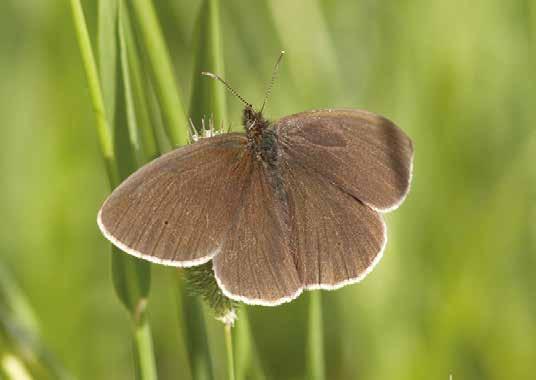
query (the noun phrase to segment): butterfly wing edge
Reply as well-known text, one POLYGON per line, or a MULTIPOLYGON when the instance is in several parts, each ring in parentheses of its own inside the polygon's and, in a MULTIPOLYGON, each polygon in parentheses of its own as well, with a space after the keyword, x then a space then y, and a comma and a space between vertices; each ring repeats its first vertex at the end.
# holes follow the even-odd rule
POLYGON ((168 266, 177 267, 184 267, 184 268, 202 265, 202 264, 206 263, 215 257, 221 250, 221 245, 216 249, 205 256, 196 259, 183 261, 175 260, 163 259, 153 256, 144 254, 128 246, 112 235, 107 229, 102 221, 102 208, 98 211, 97 224, 101 232, 111 243, 122 251, 134 257, 148 261, 152 263, 168 266))
POLYGON ((366 269, 355 277, 338 282, 334 284, 324 284, 306 285, 299 288, 293 294, 278 299, 274 301, 269 301, 257 298, 250 298, 234 294, 228 290, 219 277, 218 277, 213 264, 213 273, 219 288, 225 296, 235 301, 241 302, 249 305, 273 307, 288 303, 299 297, 304 291, 321 290, 325 290, 329 291, 339 289, 345 286, 361 282, 367 275, 371 273, 383 257, 388 240, 387 227, 381 213, 379 216, 382 223, 383 231, 383 240, 379 251, 370 264, 366 269))

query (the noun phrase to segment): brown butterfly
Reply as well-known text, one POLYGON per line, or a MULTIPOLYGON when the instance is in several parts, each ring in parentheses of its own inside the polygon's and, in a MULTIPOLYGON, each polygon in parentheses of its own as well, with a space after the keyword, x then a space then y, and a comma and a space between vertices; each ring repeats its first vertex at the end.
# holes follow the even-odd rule
MULTIPOLYGON (((129 254, 156 263, 180 267, 196 266, 212 260, 214 275, 223 293, 230 298, 250 304, 277 305, 294 299, 305 289, 334 289, 362 280, 380 260, 387 241, 386 227, 381 215, 398 207, 407 195, 411 180, 413 153, 412 142, 394 123, 383 117, 366 111, 347 109, 329 109, 303 112, 270 122, 259 112, 241 98, 246 105, 243 115, 244 133, 229 133, 206 138, 161 156, 138 170, 117 187, 104 203, 98 215, 98 224, 103 234, 115 245, 129 254)), ((215 74, 209 74, 229 86, 215 74)))

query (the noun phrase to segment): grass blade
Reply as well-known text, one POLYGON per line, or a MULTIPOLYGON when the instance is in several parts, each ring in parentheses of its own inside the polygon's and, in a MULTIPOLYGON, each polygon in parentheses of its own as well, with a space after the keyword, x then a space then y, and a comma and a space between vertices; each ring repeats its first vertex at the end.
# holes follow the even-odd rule
POLYGON ((248 379, 257 380, 265 380, 266 378, 259 357, 258 349, 253 338, 251 331, 251 326, 249 321, 248 310, 246 306, 239 307, 238 318, 235 329, 235 339, 236 343, 235 356, 236 379, 241 380, 248 379))
POLYGON ((150 90, 143 71, 143 66, 139 56, 138 49, 128 9, 125 4, 124 0, 121 0, 119 10, 119 26, 120 38, 122 42, 122 61, 126 63, 123 73, 124 77, 128 79, 130 96, 126 99, 131 103, 126 107, 133 109, 130 112, 135 119, 131 122, 135 124, 140 146, 140 155, 144 163, 157 157, 160 152, 156 139, 155 129, 152 124, 149 107, 148 108, 150 90))
POLYGON ((146 320, 137 325, 135 331, 135 344, 137 351, 137 358, 139 374, 142 380, 157 380, 156 366, 153 349, 151 329, 146 320))
POLYGON ((106 114, 109 125, 114 125, 115 117, 117 55, 117 41, 116 37, 118 6, 117 0, 98 1, 98 57, 100 81, 102 93, 103 101, 106 107, 106 114))
POLYGON ((187 335, 188 337, 187 325, 185 319, 184 295, 183 292, 184 287, 183 285, 181 276, 177 276, 175 272, 170 272, 173 276, 171 283, 176 282, 176 286, 174 287, 175 301, 176 301, 177 323, 179 339, 179 346, 177 352, 177 358, 183 365, 181 375, 184 380, 191 380, 193 379, 191 363, 193 362, 189 355, 190 353, 187 347, 187 335))
MULTIPOLYGON (((221 37, 219 7, 219 0, 203 0, 196 23, 195 37, 196 41, 195 50, 195 60, 192 93, 189 113, 199 132, 203 119, 207 121, 212 118, 216 129, 227 122, 226 99, 225 88, 219 83, 201 75, 201 71, 209 71, 224 75, 224 62, 221 37)), ((222 378, 226 367, 227 378, 234 380, 234 359, 230 326, 223 325, 223 332, 221 323, 214 319, 214 312, 207 307, 202 307, 212 367, 215 378, 222 378)), ((213 276, 211 269, 206 275, 213 276)))
POLYGON ((0 263, 0 379, 2 374, 9 379, 18 379, 25 375, 29 378, 66 380, 72 378, 60 364, 55 357, 45 345, 42 340, 37 318, 25 295, 8 271, 0 263))
MULTIPOLYGON (((135 102, 133 92, 126 41, 124 27, 124 19, 126 17, 120 11, 118 19, 118 28, 120 51, 120 59, 124 97, 125 102, 126 118, 130 143, 136 164, 138 167, 145 163, 146 159, 143 151, 142 150, 138 129, 138 125, 135 102)), ((121 11, 124 9, 121 5, 121 11)))
POLYGON ((189 114, 196 127, 201 126, 201 122, 203 118, 207 119, 213 117, 216 129, 227 123, 226 95, 224 86, 218 82, 200 74, 204 71, 212 72, 224 77, 224 64, 223 51, 220 27, 219 6, 219 0, 206 0, 202 3, 196 23, 196 44, 194 49, 196 54, 193 77, 193 82, 191 100, 189 114))
POLYGON ((165 129, 169 139, 173 146, 180 146, 188 143, 188 124, 175 82, 172 65, 158 21, 154 7, 151 0, 130 0, 132 5, 140 33, 144 41, 145 51, 149 58, 154 88, 159 101, 163 116, 165 129))
POLYGON ((325 380, 324 338, 323 337, 322 300, 320 291, 312 291, 309 295, 309 307, 308 346, 308 378, 314 380, 325 380))
MULTIPOLYGON (((152 380, 157 378, 149 324, 145 315, 145 309, 150 286, 150 269, 149 264, 125 255, 113 246, 112 255, 112 277, 118 297, 130 313, 134 324, 134 335, 137 354, 138 372, 143 380, 152 380)), ((77 35, 95 112, 97 119, 97 128, 102 152, 107 164, 108 174, 111 186, 115 187, 119 182, 120 178, 124 177, 132 171, 132 166, 129 147, 125 142, 123 128, 119 128, 122 124, 119 117, 124 116, 119 113, 114 115, 115 139, 110 126, 109 119, 107 119, 101 86, 82 7, 79 0, 71 0, 71 6, 77 35), (118 152, 121 160, 117 160, 118 152)), ((116 26, 112 28, 110 20, 117 20, 117 7, 101 5, 101 16, 106 18, 108 22, 101 21, 101 25, 105 25, 109 38, 116 39, 116 26), (107 10, 112 13, 106 16, 102 15, 107 10)), ((104 51, 100 56, 110 81, 116 82, 115 76, 109 71, 111 67, 115 67, 115 63, 104 62, 105 57, 115 57, 115 55, 104 51)), ((117 91, 108 90, 107 94, 113 94, 113 102, 107 103, 108 109, 117 106, 117 110, 124 111, 116 99, 121 88, 116 88, 117 91)), ((106 45, 100 45, 102 49, 115 48, 116 44, 109 44, 113 47, 106 45)), ((104 36, 103 30, 100 36, 104 36)))
POLYGON ((227 376, 228 380, 235 380, 235 368, 233 351, 233 347, 232 324, 225 324, 224 328, 225 330, 225 341, 227 357, 227 376))
POLYGON ((83 63, 85 70, 94 111, 96 118, 96 124, 97 132, 109 179, 112 186, 114 186, 119 182, 119 178, 115 160, 112 135, 110 126, 106 117, 103 99, 96 65, 84 15, 80 0, 71 0, 72 15, 83 63))

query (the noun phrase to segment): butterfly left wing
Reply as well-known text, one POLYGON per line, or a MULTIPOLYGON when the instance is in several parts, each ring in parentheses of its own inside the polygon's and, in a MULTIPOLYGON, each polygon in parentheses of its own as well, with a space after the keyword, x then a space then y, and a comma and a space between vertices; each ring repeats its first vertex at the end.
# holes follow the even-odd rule
POLYGON ((98 225, 105 236, 115 245, 125 252, 148 261, 173 266, 185 267, 203 264, 218 254, 240 207, 239 196, 246 182, 247 176, 244 172, 249 163, 244 158, 246 139, 242 134, 227 134, 204 139, 190 145, 179 148, 156 159, 135 172, 113 191, 101 208, 98 218, 98 225))
POLYGON ((278 178, 273 178, 272 173, 259 161, 252 157, 250 162, 249 182, 241 194, 241 209, 219 255, 213 259, 213 269, 218 284, 227 297, 250 304, 273 306, 292 300, 301 293, 302 283, 297 271, 295 259, 290 249, 289 241, 288 212, 284 190, 276 184, 278 178))

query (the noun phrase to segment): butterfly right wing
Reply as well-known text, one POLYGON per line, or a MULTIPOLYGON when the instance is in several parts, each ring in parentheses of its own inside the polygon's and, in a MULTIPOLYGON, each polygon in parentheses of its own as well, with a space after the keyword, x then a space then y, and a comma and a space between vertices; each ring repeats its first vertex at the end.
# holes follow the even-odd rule
POLYGON ((311 176, 322 177, 379 212, 388 212, 398 207, 407 195, 410 187, 413 162, 413 146, 408 136, 392 122, 381 116, 363 110, 343 109, 330 109, 304 112, 282 118, 273 124, 277 132, 281 150, 290 160, 301 162, 311 176))
POLYGON ((202 140, 194 144, 177 149, 156 159, 133 174, 115 189, 103 205, 98 215, 98 224, 103 234, 116 246, 127 253, 155 263, 183 267, 198 265, 208 261, 220 252, 223 243, 240 207, 240 196, 248 178, 244 173, 249 163, 244 157, 246 138, 241 134, 225 134, 202 140))
POLYGON ((293 160, 282 160, 281 172, 288 189, 288 203, 290 218, 290 232, 291 250, 296 258, 298 273, 305 289, 335 289, 361 280, 371 271, 381 258, 387 241, 386 227, 380 214, 323 178, 311 175, 300 163, 293 160))

